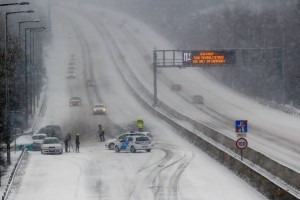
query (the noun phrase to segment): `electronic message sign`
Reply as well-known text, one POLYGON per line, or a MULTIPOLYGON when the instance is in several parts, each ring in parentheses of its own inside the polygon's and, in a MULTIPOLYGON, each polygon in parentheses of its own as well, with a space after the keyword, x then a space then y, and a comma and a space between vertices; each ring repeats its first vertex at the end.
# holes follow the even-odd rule
POLYGON ((231 64, 235 64, 235 51, 231 50, 222 50, 214 51, 212 50, 208 51, 194 50, 196 51, 193 50, 189 51, 183 51, 183 64, 186 65, 218 65, 231 64))

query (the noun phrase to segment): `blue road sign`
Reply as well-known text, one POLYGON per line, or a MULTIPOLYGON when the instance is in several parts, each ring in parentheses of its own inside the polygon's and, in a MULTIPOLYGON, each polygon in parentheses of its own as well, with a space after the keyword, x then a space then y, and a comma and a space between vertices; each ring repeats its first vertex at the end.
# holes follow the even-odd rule
POLYGON ((248 129, 247 124, 248 121, 246 120, 236 120, 236 124, 235 129, 236 129, 235 132, 238 132, 247 133, 248 129))

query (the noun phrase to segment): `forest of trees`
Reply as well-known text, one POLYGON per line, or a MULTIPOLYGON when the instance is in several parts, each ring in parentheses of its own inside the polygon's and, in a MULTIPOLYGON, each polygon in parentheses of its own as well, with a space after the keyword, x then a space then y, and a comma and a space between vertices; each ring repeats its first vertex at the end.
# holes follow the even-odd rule
POLYGON ((2 148, 9 145, 13 138, 13 132, 26 129, 26 123, 25 119, 27 119, 34 115, 33 110, 37 105, 36 101, 43 86, 43 78, 46 72, 43 63, 41 51, 42 43, 48 35, 46 31, 42 34, 38 34, 43 30, 45 30, 49 21, 47 14, 48 9, 45 9, 45 0, 40 1, 30 1, 28 5, 19 5, 14 2, 8 2, 0 3, 0 71, 0 158, 0 166, 1 170, 5 169, 7 163, 3 156, 2 148), (38 19, 39 23, 30 23, 35 20, 38 19), (25 48, 25 40, 27 45, 27 51, 25 48))

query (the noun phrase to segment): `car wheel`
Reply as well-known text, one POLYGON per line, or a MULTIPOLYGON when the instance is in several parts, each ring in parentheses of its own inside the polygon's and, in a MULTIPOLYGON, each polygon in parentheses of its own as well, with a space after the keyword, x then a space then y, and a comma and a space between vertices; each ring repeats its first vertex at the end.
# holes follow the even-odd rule
POLYGON ((137 150, 133 147, 135 146, 131 146, 130 151, 133 153, 137 152, 135 151, 137 150))
POLYGON ((147 152, 150 152, 152 150, 150 149, 146 149, 147 152))
POLYGON ((118 146, 116 144, 115 146, 115 152, 120 152, 120 150, 118 146))
POLYGON ((109 149, 112 150, 114 149, 114 144, 112 143, 109 144, 109 149))

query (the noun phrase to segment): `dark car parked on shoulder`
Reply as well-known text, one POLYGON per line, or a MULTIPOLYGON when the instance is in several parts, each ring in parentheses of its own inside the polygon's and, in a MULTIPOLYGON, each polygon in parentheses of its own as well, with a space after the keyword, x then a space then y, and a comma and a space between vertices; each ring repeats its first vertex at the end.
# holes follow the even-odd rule
POLYGON ((44 127, 39 130, 39 133, 43 133, 47 134, 48 137, 55 137, 59 139, 60 140, 62 140, 62 131, 59 125, 48 125, 44 127))
POLYGON ((197 104, 204 104, 204 100, 203 96, 199 95, 194 95, 192 98, 192 103, 197 104))
POLYGON ((70 106, 81 106, 81 98, 77 97, 73 97, 71 98, 70 98, 69 102, 70 106))
POLYGON ((180 84, 172 84, 171 86, 171 90, 174 91, 181 91, 181 89, 182 89, 180 84))

